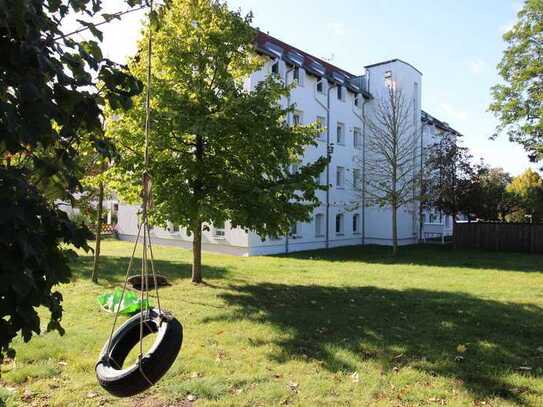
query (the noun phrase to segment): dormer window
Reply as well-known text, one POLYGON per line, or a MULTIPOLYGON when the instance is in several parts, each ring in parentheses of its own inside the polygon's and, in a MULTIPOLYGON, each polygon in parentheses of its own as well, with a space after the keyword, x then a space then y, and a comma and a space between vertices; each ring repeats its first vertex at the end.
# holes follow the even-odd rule
POLYGON ((273 74, 279 74, 279 60, 275 60, 272 65, 271 70, 273 74))
POLYGON ((324 93, 324 83, 322 78, 319 78, 317 81, 317 83, 316 88, 318 93, 324 93))
POLYGON ((299 86, 303 86, 303 71, 297 66, 296 65, 293 69, 293 79, 297 82, 299 86))
POLYGON ((393 85, 392 74, 392 72, 390 71, 386 71, 384 75, 384 79, 385 85, 388 89, 391 89, 393 85))

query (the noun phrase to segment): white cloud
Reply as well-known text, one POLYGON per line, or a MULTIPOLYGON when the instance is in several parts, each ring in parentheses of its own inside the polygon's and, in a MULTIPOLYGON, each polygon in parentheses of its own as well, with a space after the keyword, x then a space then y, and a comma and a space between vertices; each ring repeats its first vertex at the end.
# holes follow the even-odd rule
POLYGON ((328 30, 333 34, 337 36, 342 36, 346 34, 347 33, 347 29, 344 23, 340 22, 329 22, 327 26, 328 30))
POLYGON ((482 73, 486 66, 486 64, 482 59, 478 58, 476 58, 468 63, 468 66, 471 72, 476 75, 482 73))
POLYGON ((463 121, 467 120, 469 114, 465 111, 454 107, 448 103, 442 103, 440 106, 441 110, 445 113, 446 117, 453 122, 453 123, 448 123, 450 124, 454 127, 454 121, 463 121))

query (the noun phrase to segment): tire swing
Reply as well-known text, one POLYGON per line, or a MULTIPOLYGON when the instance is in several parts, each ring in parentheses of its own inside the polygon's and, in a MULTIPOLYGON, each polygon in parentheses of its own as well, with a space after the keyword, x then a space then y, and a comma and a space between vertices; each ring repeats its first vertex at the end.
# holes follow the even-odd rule
MULTIPOLYGON (((119 397, 129 397, 144 391, 152 386, 167 372, 174 362, 181 348, 183 336, 183 329, 181 323, 170 313, 161 308, 154 262, 148 219, 148 211, 150 204, 150 177, 148 171, 148 147, 150 120, 151 52, 152 48, 151 31, 150 26, 148 41, 148 53, 146 107, 144 165, 142 200, 142 221, 139 227, 131 257, 128 265, 120 302, 122 303, 137 246, 143 230, 143 247, 141 273, 141 281, 145 284, 141 288, 141 308, 139 313, 128 320, 115 331, 120 308, 118 307, 108 341, 102 350, 95 368, 97 380, 104 389, 113 395, 119 397), (157 309, 149 307, 149 268, 150 263, 157 303, 157 309), (137 362, 127 367, 123 367, 124 362, 131 351, 139 344, 139 354, 137 362), (156 338, 151 348, 145 354, 143 348, 143 339, 150 334, 156 334, 156 338)), ((152 14, 152 0, 150 0, 150 11, 152 14)))

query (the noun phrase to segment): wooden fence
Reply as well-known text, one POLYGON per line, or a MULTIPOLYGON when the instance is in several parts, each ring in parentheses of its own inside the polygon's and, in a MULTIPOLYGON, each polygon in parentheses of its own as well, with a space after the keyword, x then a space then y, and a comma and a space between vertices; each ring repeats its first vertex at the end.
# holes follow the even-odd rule
POLYGON ((543 224, 513 223, 497 223, 478 222, 474 223, 457 223, 454 227, 454 239, 455 243, 458 248, 472 248, 501 251, 511 251, 535 253, 543 253, 543 224))

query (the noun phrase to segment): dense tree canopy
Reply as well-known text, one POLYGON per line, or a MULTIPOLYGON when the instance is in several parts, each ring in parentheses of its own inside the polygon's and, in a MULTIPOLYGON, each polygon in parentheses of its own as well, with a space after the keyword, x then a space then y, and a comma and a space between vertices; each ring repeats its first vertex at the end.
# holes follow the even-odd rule
MULTIPOLYGON (((201 281, 200 257, 202 228, 218 225, 229 219, 231 226, 257 231, 261 236, 285 234, 293 222, 307 220, 313 207, 319 203, 314 193, 319 187, 315 180, 326 165, 326 158, 300 166, 292 173, 289 168, 315 141, 317 127, 288 126, 285 121, 287 110, 278 103, 290 91, 273 75, 250 89, 244 83, 250 74, 261 66, 263 59, 254 52, 255 31, 250 25, 251 17, 230 11, 224 3, 210 0, 174 1, 170 6, 162 8, 153 31, 152 84, 151 108, 152 112, 150 147, 151 162, 149 170, 153 180, 153 217, 156 223, 163 225, 168 221, 186 228, 194 237, 193 282, 201 281)), ((141 180, 144 145, 143 125, 145 116, 143 101, 138 98, 133 109, 125 114, 115 115, 107 123, 110 134, 118 140, 122 150, 123 175, 132 174, 131 184, 136 185, 141 180)), ((147 43, 144 39, 130 66, 136 76, 145 82, 147 63, 147 43)))
MULTIPOLYGON (((61 330, 59 322, 62 314, 60 293, 51 291, 54 285, 67 279, 69 275, 67 251, 60 244, 72 244, 78 247, 86 247, 87 230, 76 227, 54 204, 56 199, 68 199, 81 188, 79 181, 83 174, 78 157, 79 146, 86 142, 102 155, 111 155, 113 148, 102 132, 101 108, 106 101, 114 107, 129 107, 133 96, 141 91, 141 84, 123 67, 103 58, 100 48, 101 32, 86 19, 101 15, 101 2, 97 0, 31 0, 27 1, 0 1, 0 254, 0 360, 9 347, 9 343, 18 332, 22 332, 24 340, 29 340, 33 332, 40 333, 40 320, 34 308, 45 305, 51 312, 49 329, 61 330), (72 13, 79 13, 81 26, 88 28, 96 40, 78 41, 61 30, 62 22, 72 13)), ((129 6, 136 6, 136 0, 128 0, 129 6)), ((114 16, 102 15, 108 20, 114 16)))
POLYGON ((498 131, 507 133, 512 141, 522 144, 532 160, 541 160, 543 156, 543 61, 543 6, 542 0, 527 0, 518 15, 518 20, 514 27, 503 36, 507 47, 498 66, 498 71, 503 81, 492 88, 493 102, 490 106, 490 110, 495 113, 499 121, 498 131))
POLYGON ((513 208, 513 212, 508 220, 519 222, 524 222, 528 221, 539 222, 543 221, 543 181, 540 175, 531 169, 527 169, 526 171, 518 176, 513 178, 512 182, 507 187, 507 192, 512 195, 513 208))

